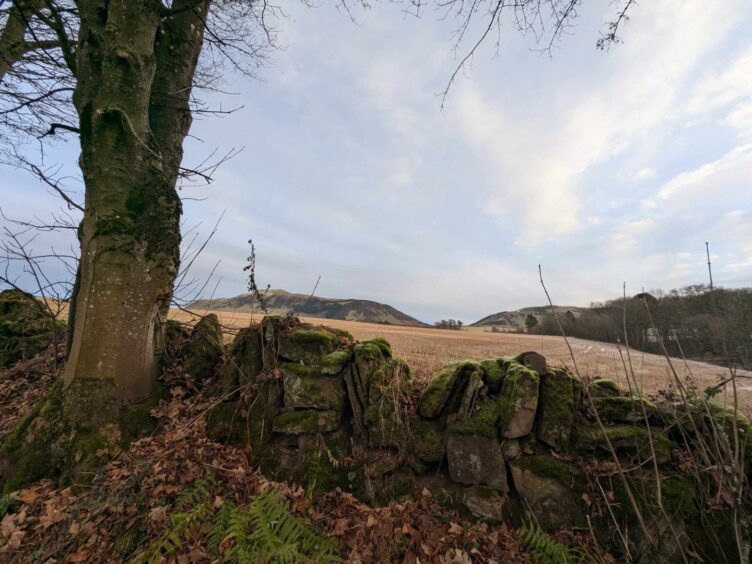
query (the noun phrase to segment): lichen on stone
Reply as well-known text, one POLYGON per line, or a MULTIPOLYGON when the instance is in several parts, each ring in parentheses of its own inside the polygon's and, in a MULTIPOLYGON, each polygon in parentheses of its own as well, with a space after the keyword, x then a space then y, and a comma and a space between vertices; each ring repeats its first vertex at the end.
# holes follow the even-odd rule
POLYGON ((622 394, 622 390, 616 382, 610 379, 602 378, 598 378, 589 383, 588 388, 589 394, 593 397, 607 397, 618 396, 622 394))
POLYGON ((478 364, 472 361, 464 361, 445 366, 432 376, 421 396, 418 406, 418 412, 421 417, 428 419, 435 419, 440 417, 445 410, 451 414, 452 408, 458 407, 470 374, 478 369, 478 364))
POLYGON ((340 414, 334 411, 306 410, 284 410, 273 419, 273 432, 296 435, 303 434, 315 434, 321 432, 330 432, 336 429, 340 420, 340 414))
POLYGON ((566 450, 570 445, 575 417, 579 404, 582 388, 582 384, 577 376, 562 368, 549 368, 545 375, 541 376, 537 415, 535 424, 537 437, 542 441, 557 450, 566 450))
POLYGON ((335 375, 341 372, 350 359, 351 354, 349 350, 337 350, 323 357, 321 361, 321 373, 329 375, 335 375))
POLYGON ((489 398, 479 402, 474 412, 466 419, 460 419, 451 421, 447 423, 447 429, 448 433, 459 435, 472 435, 493 438, 497 438, 499 434, 499 429, 498 424, 501 413, 501 401, 496 398, 489 398))
POLYGON ((332 332, 323 328, 309 327, 302 327, 283 332, 278 339, 278 355, 282 358, 294 362, 301 362, 307 364, 319 364, 322 358, 336 350, 339 343, 339 337, 332 332))
POLYGON ((639 426, 624 425, 605 427, 603 433, 596 425, 578 430, 576 446, 579 452, 596 453, 609 453, 608 440, 617 453, 622 455, 635 456, 644 461, 651 457, 650 442, 651 435, 658 464, 662 464, 668 461, 671 455, 672 444, 663 431, 656 428, 650 429, 650 436, 647 429, 639 426))
POLYGON ((528 434, 532 431, 538 403, 538 395, 540 379, 539 374, 515 361, 508 363, 500 392, 501 404, 500 425, 503 438, 517 438, 528 434))

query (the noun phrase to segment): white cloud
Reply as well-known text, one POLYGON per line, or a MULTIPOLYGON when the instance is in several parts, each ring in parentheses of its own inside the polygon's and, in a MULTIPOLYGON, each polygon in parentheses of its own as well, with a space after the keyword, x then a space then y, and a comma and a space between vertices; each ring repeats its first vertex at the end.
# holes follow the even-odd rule
MULTIPOLYGON (((516 114, 499 107, 495 93, 474 84, 462 84, 459 98, 459 128, 483 156, 484 163, 495 178, 495 189, 488 199, 487 211, 521 223, 521 242, 536 244, 571 234, 581 229, 580 212, 587 207, 583 185, 586 175, 597 165, 641 143, 649 135, 659 136, 679 118, 676 110, 687 81, 697 65, 724 37, 734 24, 725 14, 704 0, 670 0, 642 5, 635 12, 624 47, 609 55, 608 65, 598 69, 607 73, 602 77, 584 77, 581 89, 571 88, 560 93, 556 104, 549 108, 531 107, 526 113, 515 106, 516 114)), ((643 168, 637 175, 643 179, 652 177, 653 169, 643 168)), ((734 5, 740 8, 744 2, 737 1, 734 5)))
POLYGON ((682 173, 663 185, 657 193, 657 198, 665 202, 675 210, 679 207, 685 207, 699 204, 698 200, 708 200, 721 198, 724 191, 732 191, 736 193, 743 193, 749 189, 749 173, 752 168, 752 144, 746 144, 734 148, 717 160, 705 164, 693 170, 682 173))

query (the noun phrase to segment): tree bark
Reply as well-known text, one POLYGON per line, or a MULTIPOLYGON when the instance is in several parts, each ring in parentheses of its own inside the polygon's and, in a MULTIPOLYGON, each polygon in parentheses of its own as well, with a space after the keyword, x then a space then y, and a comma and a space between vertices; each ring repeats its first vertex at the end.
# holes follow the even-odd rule
POLYGON ((29 19, 38 5, 42 3, 38 0, 24 1, 17 0, 11 4, 5 24, 0 33, 0 83, 5 75, 19 59, 29 48, 25 41, 25 37, 29 19))
POLYGON ((72 348, 63 374, 68 385, 77 379, 96 379, 111 382, 115 402, 137 401, 154 392, 159 361, 156 345, 159 319, 167 314, 179 260, 181 204, 175 188, 182 156, 182 143, 190 127, 189 97, 202 40, 208 0, 163 20, 159 2, 122 0, 103 4, 97 1, 79 2, 81 22, 77 62, 77 86, 73 99, 80 117, 81 163, 86 189, 85 213, 82 230, 80 280, 75 306, 72 348))

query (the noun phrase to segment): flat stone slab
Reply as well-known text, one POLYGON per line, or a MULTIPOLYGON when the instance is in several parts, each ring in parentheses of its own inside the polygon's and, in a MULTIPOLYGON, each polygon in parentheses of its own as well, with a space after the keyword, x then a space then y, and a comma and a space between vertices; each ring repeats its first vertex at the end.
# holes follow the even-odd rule
POLYGON ((450 434, 447 438, 447 455, 449 472, 452 480, 458 483, 468 485, 486 485, 503 491, 507 491, 506 472, 505 465, 499 442, 494 438, 450 434))
POLYGON ((310 327, 294 329, 291 333, 280 334, 277 355, 282 358, 294 362, 301 362, 309 365, 318 364, 323 357, 335 351, 339 343, 339 336, 325 329, 310 327))
POLYGON ((273 418, 272 429, 274 432, 294 435, 309 434, 334 431, 339 426, 340 418, 340 413, 333 411, 303 410, 288 410, 281 413, 273 418))
POLYGON ((499 491, 493 488, 482 486, 470 486, 463 491, 462 501, 469 512, 475 517, 492 524, 502 522, 503 518, 503 499, 499 491))
POLYGON ((543 529, 550 532, 562 527, 569 527, 581 524, 584 513, 575 494, 575 476, 567 464, 547 455, 536 455, 534 456, 524 456, 510 463, 515 489, 521 495, 543 529))
POLYGON ((298 364, 284 363, 280 366, 283 373, 284 404, 288 408, 308 408, 341 411, 343 407, 346 393, 343 380, 337 377, 321 375, 318 369, 298 364))
POLYGON ((508 367, 502 384, 500 394, 503 404, 500 423, 503 438, 517 438, 527 435, 532 431, 535 419, 538 402, 538 396, 540 377, 536 372, 516 362, 511 362, 508 367))
POLYGON ((545 376, 541 376, 536 427, 537 438, 559 451, 568 449, 571 443, 575 413, 579 405, 582 388, 582 384, 578 377, 564 369, 556 368, 550 368, 545 376))

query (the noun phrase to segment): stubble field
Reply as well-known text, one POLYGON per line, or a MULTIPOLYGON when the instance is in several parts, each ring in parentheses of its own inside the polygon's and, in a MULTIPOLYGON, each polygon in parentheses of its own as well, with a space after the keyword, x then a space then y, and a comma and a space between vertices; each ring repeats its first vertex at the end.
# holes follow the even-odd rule
MULTIPOLYGON (((484 359, 533 350, 545 356, 550 364, 572 367, 573 363, 567 345, 562 337, 487 332, 477 329, 457 331, 384 325, 338 320, 301 317, 303 321, 316 325, 324 325, 349 331, 359 341, 381 336, 391 342, 394 353, 408 362, 417 381, 426 382, 434 372, 447 363, 465 359, 484 359)), ((576 339, 570 339, 579 371, 583 377, 604 377, 614 379, 624 388, 628 387, 624 365, 628 360, 625 350, 612 344, 576 339)), ((630 349, 631 359, 636 381, 643 393, 650 394, 674 386, 666 358, 630 349)), ((694 383, 701 391, 729 377, 729 370, 722 367, 701 362, 672 359, 672 365, 686 385, 694 383)), ((748 416, 752 415, 752 372, 737 371, 739 409, 748 416)), ((238 329, 261 319, 260 315, 222 311, 216 311, 223 325, 229 329, 238 329)), ((727 385, 725 390, 716 399, 731 406, 733 402, 731 386, 727 385)), ((191 321, 191 316, 184 312, 174 310, 170 316, 183 321, 191 321)))

